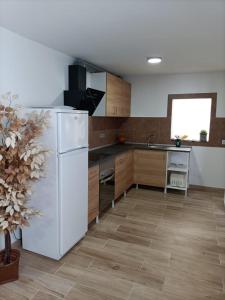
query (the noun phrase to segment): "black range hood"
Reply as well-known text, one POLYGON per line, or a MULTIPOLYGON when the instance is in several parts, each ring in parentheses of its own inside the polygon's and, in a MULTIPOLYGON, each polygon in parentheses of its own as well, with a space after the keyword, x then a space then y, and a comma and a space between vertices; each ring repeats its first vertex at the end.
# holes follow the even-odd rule
POLYGON ((93 115, 93 114, 105 93, 105 92, 90 88, 86 88, 86 68, 80 65, 73 65, 69 66, 69 89, 68 91, 64 91, 64 105, 72 106, 73 107, 79 110, 86 110, 88 111, 90 116, 93 115))

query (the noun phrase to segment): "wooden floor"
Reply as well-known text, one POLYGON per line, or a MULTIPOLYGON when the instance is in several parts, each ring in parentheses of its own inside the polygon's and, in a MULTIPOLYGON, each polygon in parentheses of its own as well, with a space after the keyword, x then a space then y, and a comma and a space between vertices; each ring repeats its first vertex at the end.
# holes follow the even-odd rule
POLYGON ((201 299, 225 300, 225 214, 222 193, 192 190, 187 197, 171 193, 166 196, 161 192, 131 189, 126 199, 122 198, 115 209, 110 209, 102 218, 100 224, 92 226, 85 239, 58 263, 54 261, 25 251, 22 252, 20 280, 16 282, 0 286, 0 299, 19 299, 48 300, 53 299, 84 300, 197 300, 201 299))

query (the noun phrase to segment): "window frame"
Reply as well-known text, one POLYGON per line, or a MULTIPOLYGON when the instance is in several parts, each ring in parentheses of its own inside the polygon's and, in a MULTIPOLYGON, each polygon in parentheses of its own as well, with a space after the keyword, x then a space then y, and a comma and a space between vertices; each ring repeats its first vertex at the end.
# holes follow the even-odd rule
MULTIPOLYGON (((171 139, 172 111, 172 103, 173 99, 186 99, 211 98, 212 100, 211 107, 210 126, 209 138, 207 142, 203 142, 206 143, 210 143, 212 139, 212 136, 213 124, 216 118, 216 111, 217 97, 217 93, 189 93, 187 94, 169 94, 168 97, 167 116, 168 117, 170 122, 169 137, 169 138, 172 142, 174 139, 171 139)), ((200 141, 196 141, 188 140, 187 138, 186 142, 199 143, 203 143, 200 141)))

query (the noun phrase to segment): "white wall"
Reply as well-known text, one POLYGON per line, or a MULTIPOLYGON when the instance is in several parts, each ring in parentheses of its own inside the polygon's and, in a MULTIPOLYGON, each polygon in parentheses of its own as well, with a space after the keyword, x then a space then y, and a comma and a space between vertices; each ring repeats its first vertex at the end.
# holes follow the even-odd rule
POLYGON ((193 184, 204 186, 223 188, 225 188, 225 148, 209 147, 194 147, 191 153, 190 168, 190 183, 193 184))
POLYGON ((67 87, 67 81, 68 65, 72 63, 74 59, 59 52, 44 46, 38 43, 25 38, 5 29, 1 27, 0 28, 0 94, 10 91, 19 95, 17 103, 25 106, 50 105, 63 105, 63 92, 67 87))
POLYGON ((210 72, 206 73, 177 74, 163 75, 137 76, 130 76, 125 79, 132 83, 132 93, 131 116, 138 117, 167 117, 167 108, 168 94, 191 93, 217 92, 217 117, 225 117, 225 72, 210 72))
MULTIPOLYGON (((135 117, 167 117, 167 108, 168 94, 187 93, 217 92, 217 117, 225 117, 225 72, 209 72, 207 73, 176 74, 141 76, 129 76, 125 78, 132 84, 131 115, 135 117)), ((191 158, 190 183, 193 184, 214 187, 225 188, 225 148, 205 147, 193 147, 191 158)))
MULTIPOLYGON (((0 28, 0 95, 10 91, 19 95, 19 99, 16 100, 17 104, 25 106, 35 106, 58 105, 63 105, 63 92, 67 87, 68 77, 67 79, 68 69, 68 65, 73 63, 74 59, 61 53, 18 35, 1 27, 0 28)), ((0 249, 3 248, 4 242, 2 237, 0 237, 0 249)), ((12 241, 16 240, 12 234, 12 241)), ((15 233, 18 237, 19 232, 15 233)))

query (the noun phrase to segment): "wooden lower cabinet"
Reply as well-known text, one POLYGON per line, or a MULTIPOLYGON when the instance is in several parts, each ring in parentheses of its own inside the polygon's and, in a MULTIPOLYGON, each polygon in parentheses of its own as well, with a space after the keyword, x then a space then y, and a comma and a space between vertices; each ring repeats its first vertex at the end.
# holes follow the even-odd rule
POLYGON ((134 179, 134 183, 136 184, 140 184, 158 187, 165 187, 166 175, 166 151, 142 150, 134 150, 134 174, 133 172, 134 179))
POLYGON ((99 214, 99 165, 97 165, 89 168, 88 177, 88 223, 92 222, 99 214))
MULTIPOLYGON (((115 161, 115 199, 119 198, 123 193, 127 191, 129 187, 133 184, 140 184, 158 187, 165 187, 166 175, 166 158, 167 154, 166 151, 142 150, 129 150, 125 152, 116 156, 115 161)), ((88 223, 92 222, 99 214, 99 164, 90 168, 89 169, 88 194, 88 223)))
POLYGON ((133 151, 128 151, 126 152, 121 154, 117 156, 116 155, 115 164, 115 199, 116 199, 124 193, 133 183, 133 151))
POLYGON ((128 189, 133 183, 133 151, 129 151, 128 153, 127 151, 127 156, 126 160, 127 158, 126 169, 126 184, 127 182, 126 189, 128 189))

